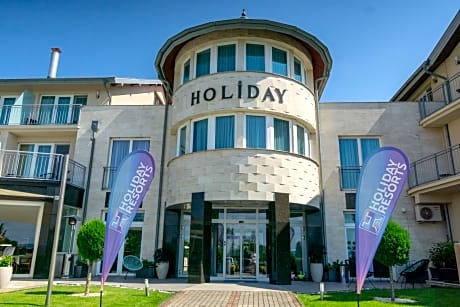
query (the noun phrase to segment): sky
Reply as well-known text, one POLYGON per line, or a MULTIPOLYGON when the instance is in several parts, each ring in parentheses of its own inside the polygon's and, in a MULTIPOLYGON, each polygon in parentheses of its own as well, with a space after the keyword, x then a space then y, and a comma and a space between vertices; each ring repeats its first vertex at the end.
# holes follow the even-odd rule
POLYGON ((388 0, 384 1, 362 0, 321 0, 317 1, 297 0, 251 0, 214 1, 206 0, 181 1, 177 0, 158 1, 150 0, 113 0, 109 1, 93 0, 0 0, 0 79, 29 78, 46 78, 48 71, 51 47, 59 47, 62 51, 56 77, 105 77, 109 76, 157 79, 154 63, 157 53, 166 40, 187 28, 212 21, 239 18, 244 7, 249 18, 271 20, 296 26, 318 38, 329 49, 333 62, 330 77, 320 101, 328 102, 388 101, 408 78, 427 58, 459 9, 458 0, 439 0, 435 2, 424 0, 388 0))

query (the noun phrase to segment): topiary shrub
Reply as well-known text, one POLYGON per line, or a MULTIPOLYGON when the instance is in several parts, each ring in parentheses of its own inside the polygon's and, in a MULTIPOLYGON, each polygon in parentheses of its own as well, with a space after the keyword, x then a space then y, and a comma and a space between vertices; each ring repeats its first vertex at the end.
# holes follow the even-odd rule
POLYGON ((104 247, 105 229, 105 225, 102 221, 97 219, 92 219, 83 224, 78 233, 77 240, 77 245, 79 250, 79 254, 88 262, 88 271, 87 275, 85 291, 85 295, 89 294, 91 279, 92 269, 95 262, 103 258, 103 253, 104 247))

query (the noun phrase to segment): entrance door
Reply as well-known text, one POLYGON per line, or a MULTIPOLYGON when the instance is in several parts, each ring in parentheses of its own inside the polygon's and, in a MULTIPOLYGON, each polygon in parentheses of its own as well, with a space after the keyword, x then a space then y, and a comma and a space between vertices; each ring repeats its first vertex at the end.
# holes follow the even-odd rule
POLYGON ((242 278, 256 278, 258 264, 257 243, 257 228, 256 224, 243 224, 245 223, 232 224, 228 223, 226 230, 226 258, 225 277, 230 279, 235 278, 237 279, 242 278))

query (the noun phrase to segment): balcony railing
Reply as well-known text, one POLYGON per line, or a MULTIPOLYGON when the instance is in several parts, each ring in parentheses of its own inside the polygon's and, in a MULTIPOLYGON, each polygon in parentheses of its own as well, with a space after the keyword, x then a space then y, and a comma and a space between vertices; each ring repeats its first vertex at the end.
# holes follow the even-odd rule
POLYGON ((460 144, 458 144, 449 148, 411 163, 409 178, 409 187, 412 188, 422 184, 431 182, 448 177, 453 176, 460 173, 460 144))
MULTIPOLYGON (((30 179, 41 180, 60 181, 64 159, 64 155, 47 153, 20 151, 0 150, 0 173, 1 177, 11 178, 30 179)), ((78 187, 84 188, 86 169, 86 167, 72 160, 69 160, 68 172, 67 177, 67 182, 78 187)))
POLYGON ((420 116, 422 120, 432 114, 460 98, 460 72, 444 82, 439 86, 428 92, 424 95, 418 100, 420 116))
POLYGON ((109 190, 113 187, 112 186, 116 172, 117 172, 117 167, 107 166, 103 168, 102 188, 104 190, 109 190))
POLYGON ((359 166, 342 166, 338 168, 340 169, 339 170, 341 189, 344 190, 352 190, 357 189, 361 167, 359 166))
POLYGON ((71 125, 79 123, 80 115, 81 105, 77 104, 65 104, 60 105, 23 105, 19 106, 11 105, 10 106, 6 105, 2 106, 0 112, 0 125, 71 125))

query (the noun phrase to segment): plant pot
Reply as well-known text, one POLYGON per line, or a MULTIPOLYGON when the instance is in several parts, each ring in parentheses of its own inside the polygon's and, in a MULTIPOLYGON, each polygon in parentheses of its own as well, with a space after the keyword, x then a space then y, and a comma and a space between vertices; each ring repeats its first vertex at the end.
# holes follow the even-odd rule
POLYGON ((145 267, 136 272, 136 277, 139 278, 153 278, 154 276, 154 271, 152 267, 145 267))
POLYGON ((310 263, 310 273, 314 282, 321 282, 323 274, 323 267, 322 263, 310 263))
POLYGON ((161 262, 156 265, 156 271, 158 279, 165 279, 167 276, 169 268, 169 262, 161 262))
POLYGON ((75 265, 74 272, 74 276, 72 277, 77 278, 83 277, 82 276, 82 266, 80 265, 76 266, 75 265))
POLYGON ((332 282, 339 282, 340 280, 340 276, 337 270, 333 269, 330 269, 328 273, 329 273, 329 281, 332 282))
POLYGON ((8 286, 11 280, 13 269, 12 265, 8 267, 0 267, 0 289, 6 289, 8 286))

